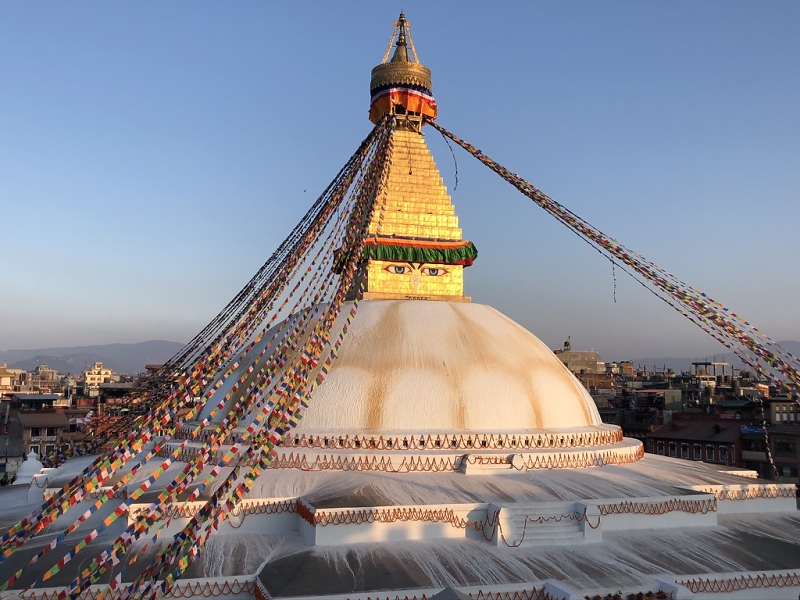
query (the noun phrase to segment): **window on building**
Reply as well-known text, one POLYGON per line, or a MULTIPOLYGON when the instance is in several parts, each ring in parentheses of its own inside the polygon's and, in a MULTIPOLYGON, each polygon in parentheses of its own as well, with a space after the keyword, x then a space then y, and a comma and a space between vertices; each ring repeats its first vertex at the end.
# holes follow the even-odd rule
POLYGON ((701 444, 694 444, 693 447, 693 458, 696 460, 702 460, 702 453, 701 444))
POLYGON ((796 466, 786 465, 781 465, 779 468, 782 477, 790 477, 794 478, 798 477, 798 469, 796 466))
POLYGON ((657 454, 660 455, 664 455, 664 442, 662 441, 658 441, 656 445, 657 449, 657 454))
POLYGON ((719 449, 719 461, 725 463, 727 463, 728 459, 728 447, 724 445, 721 445, 719 449))
POLYGON ((709 461, 714 461, 715 459, 714 446, 709 444, 710 445, 706 445, 706 460, 709 461))
POLYGON ((47 436, 55 436, 57 435, 57 431, 56 428, 52 427, 48 427, 47 430, 47 436))
POLYGON ((760 452, 764 450, 763 445, 763 440, 742 440, 742 449, 749 451, 756 451, 760 452))
POLYGON ((775 438, 775 452, 781 454, 788 454, 795 455, 797 448, 797 443, 796 439, 788 438, 775 438))
POLYGON ((49 455, 55 452, 55 445, 49 444, 45 446, 45 455, 49 455))
POLYGON ((690 458, 689 457, 689 447, 688 443, 681 443, 681 458, 686 459, 690 458))
POLYGON ((669 456, 672 457, 677 457, 677 447, 675 442, 669 442, 669 456))
POLYGON ((37 437, 41 436, 41 432, 40 428, 36 427, 32 427, 34 428, 31 428, 31 437, 37 437))

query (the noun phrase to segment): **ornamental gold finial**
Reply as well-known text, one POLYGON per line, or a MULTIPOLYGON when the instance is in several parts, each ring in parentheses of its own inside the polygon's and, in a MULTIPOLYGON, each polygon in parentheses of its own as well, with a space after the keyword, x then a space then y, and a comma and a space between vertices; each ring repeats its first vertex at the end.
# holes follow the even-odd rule
POLYGON ((406 38, 406 21, 403 13, 401 11, 399 19, 396 23, 396 28, 399 28, 398 38, 396 44, 396 48, 391 60, 392 63, 396 63, 401 62, 406 63, 410 62, 408 54, 406 38))
POLYGON ((376 124, 386 113, 406 115, 416 121, 418 130, 423 116, 432 120, 436 118, 437 108, 431 92, 432 86, 430 70, 419 62, 410 30, 411 25, 401 10, 398 20, 394 22, 394 29, 382 62, 372 70, 370 87, 371 95, 370 120, 376 124), (393 42, 396 47, 391 60, 387 61, 393 42), (413 60, 409 55, 409 46, 413 60))

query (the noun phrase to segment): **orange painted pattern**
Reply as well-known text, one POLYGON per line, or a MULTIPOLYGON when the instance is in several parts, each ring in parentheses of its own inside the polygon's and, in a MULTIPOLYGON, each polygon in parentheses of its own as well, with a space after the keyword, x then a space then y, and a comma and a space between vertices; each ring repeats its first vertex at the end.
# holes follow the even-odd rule
POLYGON ((791 572, 783 574, 744 575, 739 577, 728 579, 701 578, 677 581, 681 585, 685 587, 694 593, 728 593, 755 588, 786 587, 800 587, 800 575, 791 572))
MULTIPOLYGON (((266 501, 253 504, 238 504, 228 512, 226 518, 244 516, 255 514, 276 514, 286 512, 290 513, 295 512, 296 500, 292 499, 276 502, 272 502, 266 501)), ((169 518, 188 518, 192 517, 200 510, 201 506, 188 504, 173 504, 162 508, 158 510, 157 518, 161 520, 169 518)), ((144 507, 130 511, 132 519, 141 514, 148 513, 149 508, 144 507)))
MULTIPOLYGON (((166 598, 187 598, 185 599, 204 597, 208 598, 213 597, 247 593, 254 597, 257 587, 254 581, 241 581, 234 579, 233 581, 215 582, 189 582, 184 585, 174 585, 166 598)), ((121 597, 125 592, 125 588, 107 589, 104 592, 103 588, 95 590, 89 589, 80 594, 83 600, 114 600, 121 597)), ((24 600, 58 600, 58 591, 46 592, 39 593, 24 593, 24 600)))
POLYGON ((782 498, 794 498, 796 494, 795 488, 789 487, 755 486, 749 486, 745 489, 717 489, 709 488, 701 490, 701 492, 714 494, 718 500, 726 500, 737 501, 761 498, 767 499, 782 498))
MULTIPOLYGON (((389 456, 367 456, 363 457, 318 455, 315 459, 309 461, 308 456, 291 453, 289 455, 276 457, 268 468, 292 468, 307 471, 375 471, 399 473, 457 471, 470 464, 477 464, 478 457, 467 455, 454 458, 450 457, 406 457, 396 465, 389 456)), ((644 455, 644 448, 639 446, 636 450, 624 453, 586 452, 575 454, 539 455, 522 456, 521 464, 510 464, 515 470, 525 470, 567 468, 573 469, 614 464, 625 464, 639 461, 644 455)))
POLYGON ((590 447, 614 444, 623 441, 622 429, 607 430, 569 433, 558 433, 548 432, 524 434, 426 434, 397 436, 385 435, 352 435, 288 434, 282 446, 286 447, 387 450, 456 449, 464 450, 485 449, 537 449, 590 447))
MULTIPOLYGON (((555 597, 544 590, 535 587, 529 590, 524 590, 509 592, 485 592, 481 590, 475 593, 470 593, 466 595, 475 600, 556 600, 555 597)), ((427 595, 423 594, 419 596, 401 596, 397 595, 393 596, 367 596, 365 600, 431 600, 427 595)), ((265 598, 258 600, 268 600, 265 598)))
POLYGON ((679 511, 694 514, 704 514, 717 511, 717 501, 715 498, 711 499, 695 500, 685 500, 676 498, 661 502, 654 503, 640 502, 622 502, 614 504, 597 505, 601 515, 618 514, 635 514, 662 515, 667 513, 679 511))
MULTIPOLYGON (((397 473, 458 471, 470 464, 507 464, 518 471, 544 469, 570 469, 619 464, 626 464, 636 462, 644 457, 644 447, 639 447, 622 452, 614 452, 590 451, 572 454, 538 455, 513 454, 500 457, 483 457, 479 455, 466 455, 455 457, 405 457, 397 464, 388 456, 352 456, 318 455, 312 460, 303 454, 290 453, 286 455, 276 457, 267 469, 299 469, 305 471, 375 471, 397 473), (520 456, 521 460, 512 462, 514 456, 520 456)), ((189 462, 200 449, 185 448, 176 459, 189 462)), ((233 459, 227 464, 234 466, 239 463, 239 459, 233 459)), ((170 449, 164 449, 158 455, 170 453, 170 449)))

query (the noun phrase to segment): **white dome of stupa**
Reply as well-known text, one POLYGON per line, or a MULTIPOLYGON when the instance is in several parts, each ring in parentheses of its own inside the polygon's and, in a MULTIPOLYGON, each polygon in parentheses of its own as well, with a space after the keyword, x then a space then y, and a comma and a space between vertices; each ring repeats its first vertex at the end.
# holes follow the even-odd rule
POLYGON ((414 433, 431 432, 476 432, 501 433, 537 430, 577 430, 602 426, 595 403, 580 383, 546 345, 530 332, 489 306, 464 302, 439 302, 396 300, 361 301, 338 357, 326 380, 316 391, 294 433, 348 432, 414 433))

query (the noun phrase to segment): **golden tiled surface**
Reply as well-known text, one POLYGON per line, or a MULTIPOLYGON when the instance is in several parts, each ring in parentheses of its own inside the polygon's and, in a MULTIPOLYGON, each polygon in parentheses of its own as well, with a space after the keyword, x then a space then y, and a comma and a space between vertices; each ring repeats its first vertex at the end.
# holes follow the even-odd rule
MULTIPOLYGON (((423 136, 414 131, 396 130, 394 134, 392 163, 386 186, 385 202, 378 206, 368 232, 381 238, 391 238, 453 241, 463 239, 452 202, 423 136)), ((365 298, 453 300, 470 300, 463 297, 463 266, 393 262, 369 260, 365 298)))
MULTIPOLYGON (((400 229, 404 230, 403 237, 407 237, 442 240, 460 240, 462 233, 460 228, 429 226, 422 224, 415 224, 399 223, 389 221, 386 226, 395 229, 400 229)), ((382 233, 378 237, 390 237, 382 233)))
POLYGON ((399 295, 404 298, 421 298, 432 299, 439 296, 463 296, 463 266, 420 263, 410 263, 370 260, 367 269, 368 292, 379 292, 399 295))
POLYGON ((394 146, 391 169, 386 186, 387 195, 385 205, 378 207, 369 230, 371 234, 379 233, 381 237, 404 237, 455 240, 462 240, 462 233, 449 195, 423 136, 413 131, 395 130, 394 135, 394 146), (383 214, 380 229, 378 223, 383 214))

